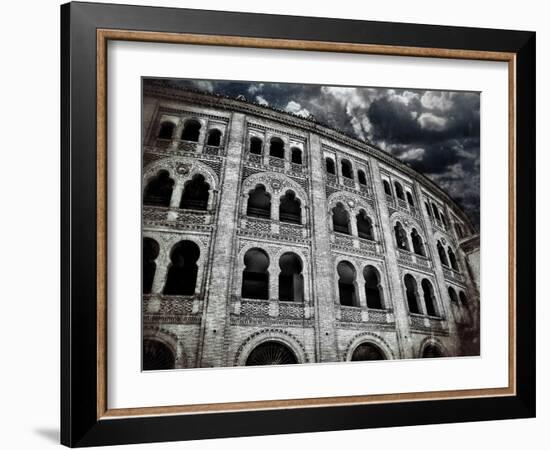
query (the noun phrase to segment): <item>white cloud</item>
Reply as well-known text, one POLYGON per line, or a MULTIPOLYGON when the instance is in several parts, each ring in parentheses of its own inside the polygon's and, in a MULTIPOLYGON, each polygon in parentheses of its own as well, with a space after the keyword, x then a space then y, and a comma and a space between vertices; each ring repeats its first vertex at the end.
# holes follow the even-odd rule
POLYGON ((251 84, 247 90, 249 94, 255 94, 264 88, 264 83, 260 83, 258 84, 251 84))
POLYGON ((408 106, 410 102, 414 99, 415 99, 419 98, 419 94, 414 92, 408 91, 404 91, 404 92, 400 94, 396 94, 394 90, 390 89, 389 91, 388 89, 388 97, 390 101, 398 102, 408 106))
POLYGON ((447 111, 453 106, 453 102, 451 100, 453 93, 445 92, 440 92, 426 91, 422 96, 420 100, 423 106, 428 109, 437 109, 441 111, 447 111))
POLYGON ((264 106, 270 105, 269 104, 269 102, 263 97, 259 95, 257 96, 256 97, 256 102, 261 105, 264 106))
POLYGON ((194 80, 193 83, 196 89, 200 90, 201 91, 212 92, 214 91, 214 87, 212 82, 203 80, 194 80))
POLYGON ((284 107, 285 111, 304 117, 308 118, 311 114, 306 108, 302 108, 301 104, 294 101, 289 101, 285 108, 284 107))
POLYGON ((406 151, 402 153, 399 157, 401 160, 408 161, 414 160, 418 161, 423 159, 425 153, 425 149, 423 148, 414 148, 406 151))
POLYGON ((422 113, 417 119, 421 127, 428 130, 440 131, 446 127, 447 121, 445 118, 435 115, 431 113, 422 113))

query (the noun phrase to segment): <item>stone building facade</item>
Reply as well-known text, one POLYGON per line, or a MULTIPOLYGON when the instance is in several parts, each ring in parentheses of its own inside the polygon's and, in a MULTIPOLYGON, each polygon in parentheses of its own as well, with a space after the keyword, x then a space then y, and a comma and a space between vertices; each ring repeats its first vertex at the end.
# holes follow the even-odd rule
POLYGON ((469 220, 448 195, 429 180, 378 148, 314 121, 247 102, 245 98, 229 98, 187 91, 152 82, 143 87, 143 369, 158 369, 390 359, 479 354, 479 238, 469 220))

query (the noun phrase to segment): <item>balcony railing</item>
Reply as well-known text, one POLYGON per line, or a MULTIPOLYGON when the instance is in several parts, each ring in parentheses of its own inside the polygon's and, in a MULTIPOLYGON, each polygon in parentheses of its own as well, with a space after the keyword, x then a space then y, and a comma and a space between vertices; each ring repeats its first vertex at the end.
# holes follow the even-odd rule
POLYGON ((392 309, 374 309, 366 307, 356 306, 348 306, 336 304, 336 310, 337 320, 341 322, 353 323, 358 324, 363 323, 378 324, 383 325, 396 323, 392 309))

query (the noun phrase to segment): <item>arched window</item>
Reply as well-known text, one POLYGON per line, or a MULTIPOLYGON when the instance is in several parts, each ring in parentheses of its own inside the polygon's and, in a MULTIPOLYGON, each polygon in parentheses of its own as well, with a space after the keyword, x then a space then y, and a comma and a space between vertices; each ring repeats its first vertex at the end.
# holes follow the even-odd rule
POLYGON ((467 297, 466 296, 463 291, 460 291, 459 296, 461 305, 467 307, 468 305, 467 297))
POLYGON ((294 147, 292 148, 291 149, 291 161, 292 163, 301 165, 302 163, 302 152, 300 148, 294 147))
POLYGON ((186 182, 183 191, 180 204, 180 208, 184 209, 207 210, 208 204, 210 185, 205 180, 204 176, 200 174, 195 174, 192 179, 186 182))
POLYGON ((353 179, 353 172, 351 162, 345 159, 344 158, 341 162, 341 166, 342 172, 343 177, 350 179, 353 179))
POLYGON ((458 305, 458 298, 456 292, 453 287, 448 287, 448 293, 452 304, 458 305))
POLYGON ((447 228, 448 225, 447 218, 444 212, 441 212, 441 219, 445 228, 447 228))
POLYGON ((280 200, 279 213, 279 220, 283 222, 288 222, 292 223, 301 224, 301 205, 300 200, 296 198, 295 192, 288 190, 285 194, 280 200))
POLYGON ((383 353, 378 346, 370 343, 362 343, 355 349, 351 357, 351 361, 359 361, 378 360, 382 360, 386 359, 383 353))
POLYGON ((153 206, 163 206, 167 207, 170 206, 171 197, 174 184, 174 180, 170 178, 169 172, 163 170, 158 173, 156 177, 152 178, 147 185, 144 192, 143 204, 153 206))
POLYGON ((406 291, 406 295, 409 311, 416 314, 420 313, 418 298, 417 285, 416 281, 412 275, 406 274, 404 278, 405 285, 406 291))
POLYGON ((445 251, 444 247, 443 246, 440 241, 437 241, 437 248, 440 259, 441 264, 448 267, 449 265, 445 251))
POLYGON ((350 234, 350 228, 349 217, 348 213, 340 202, 332 209, 333 229, 334 231, 347 234, 350 234))
POLYGON ((440 215, 437 207, 433 202, 432 204, 433 214, 436 220, 441 220, 440 217, 440 215))
POLYGON ((213 129, 209 131, 207 139, 206 145, 210 146, 219 147, 221 143, 221 138, 222 134, 220 130, 216 129, 213 129))
POLYGON ((400 200, 405 200, 403 188, 399 182, 394 182, 394 185, 397 198, 402 199, 400 200))
POLYGON ((443 355, 441 351, 437 346, 429 344, 424 349, 422 354, 422 358, 436 358, 443 357, 443 355))
POLYGON ((348 261, 342 261, 337 265, 337 270, 339 277, 338 284, 340 304, 346 306, 359 306, 356 293, 355 284, 356 273, 354 267, 348 261))
POLYGON ((450 263, 451 266, 453 270, 459 271, 459 269, 457 261, 455 254, 451 248, 450 245, 447 250, 448 255, 450 263))
POLYGON ((285 345, 279 342, 272 341, 268 341, 257 346, 249 355, 245 364, 249 366, 278 365, 293 364, 297 364, 297 359, 294 353, 285 345))
POLYGON ((417 231, 416 228, 413 228, 411 233, 411 237, 414 253, 415 253, 422 256, 426 256, 425 254, 425 250, 423 242, 421 237, 417 231))
POLYGON ((383 309, 382 296, 382 287, 380 281, 380 276, 378 270, 374 267, 369 265, 364 268, 363 273, 364 278, 365 282, 365 290, 367 307, 375 309, 383 309))
POLYGON ((161 123, 158 135, 159 140, 160 139, 172 139, 173 133, 175 128, 175 124, 169 121, 166 121, 161 123))
POLYGON ((459 239, 462 239, 464 237, 464 233, 462 228, 460 224, 459 223, 455 223, 455 230, 459 239))
POLYGON ((361 185, 366 185, 367 183, 365 172, 362 170, 358 170, 358 180, 361 185))
POLYGON ((145 237, 147 238, 143 238, 142 247, 142 288, 143 294, 150 294, 152 290, 153 282, 156 270, 156 258, 158 257, 160 248, 158 243, 154 239, 145 237))
POLYGON ((199 140, 201 125, 199 121, 192 119, 185 122, 184 128, 182 132, 181 139, 187 141, 197 142, 199 140))
POLYGON ((280 139, 281 138, 273 137, 270 142, 270 156, 271 156, 279 158, 284 159, 285 155, 284 154, 284 142, 280 139))
POLYGON ((407 201, 410 206, 413 207, 415 206, 412 194, 408 191, 407 190, 406 195, 407 201))
POLYGON ((359 214, 356 216, 358 236, 363 239, 374 240, 372 220, 367 216, 366 210, 360 210, 359 214))
POLYGON ((431 283, 428 279, 424 278, 421 283, 426 311, 429 316, 438 316, 436 306, 436 302, 433 287, 431 283))
POLYGON ((143 339, 143 346, 142 361, 144 371, 149 370, 169 370, 175 368, 175 357, 172 351, 164 344, 156 340, 150 339, 143 339))
POLYGON ((403 249, 409 251, 410 251, 409 245, 406 232, 400 222, 396 222, 396 224, 394 227, 394 231, 397 245, 399 249, 403 249))
POLYGON ((262 154, 262 147, 263 143, 261 139, 255 136, 250 138, 250 143, 249 150, 251 154, 255 154, 260 155, 262 154))
POLYGON ((279 277, 279 300, 284 301, 288 301, 303 302, 303 286, 302 263, 299 257, 295 253, 287 252, 282 255, 279 260, 279 264, 281 271, 279 277))
POLYGON ((384 179, 383 182, 384 190, 385 194, 391 197, 393 196, 392 193, 391 186, 389 182, 388 181, 384 179))
POLYGON ((172 249, 170 256, 171 261, 164 289, 164 295, 193 295, 195 292, 198 267, 196 263, 200 255, 200 251, 197 245, 191 241, 186 240, 176 243, 172 249))
POLYGON ((268 256, 264 250, 257 248, 249 249, 244 256, 244 268, 242 278, 242 289, 241 294, 243 298, 262 299, 269 299, 269 274, 268 270, 269 264, 269 260, 268 256))
POLYGON ((251 217, 270 218, 271 216, 271 199, 270 194, 266 192, 266 187, 260 184, 255 187, 255 189, 249 192, 248 202, 247 207, 247 215, 251 217))
POLYGON ((433 216, 432 215, 431 209, 428 202, 425 202, 425 205, 426 211, 429 217, 433 216))
POLYGON ((334 175, 336 174, 335 168, 335 164, 333 160, 332 159, 327 157, 325 160, 326 169, 327 173, 334 175))

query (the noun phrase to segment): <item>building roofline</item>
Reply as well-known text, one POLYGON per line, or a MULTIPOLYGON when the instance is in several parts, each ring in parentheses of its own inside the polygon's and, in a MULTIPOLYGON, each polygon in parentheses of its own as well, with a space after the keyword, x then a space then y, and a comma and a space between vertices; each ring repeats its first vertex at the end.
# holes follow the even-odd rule
MULTIPOLYGON (((435 190, 452 206, 454 211, 466 222, 473 231, 477 231, 470 218, 446 191, 425 175, 413 169, 395 156, 381 149, 367 140, 362 140, 344 131, 328 125, 318 120, 313 115, 307 118, 287 111, 250 101, 244 96, 235 97, 175 86, 171 84, 166 80, 158 80, 148 79, 149 83, 143 86, 144 92, 163 94, 162 89, 177 92, 182 99, 189 102, 203 105, 210 100, 216 100, 216 104, 206 105, 212 107, 224 107, 231 110, 236 110, 249 114, 253 114, 303 129, 307 131, 313 131, 344 145, 351 146, 356 150, 363 151, 383 162, 405 173, 423 185, 435 190)), ((174 95, 165 95, 173 100, 174 95)))

